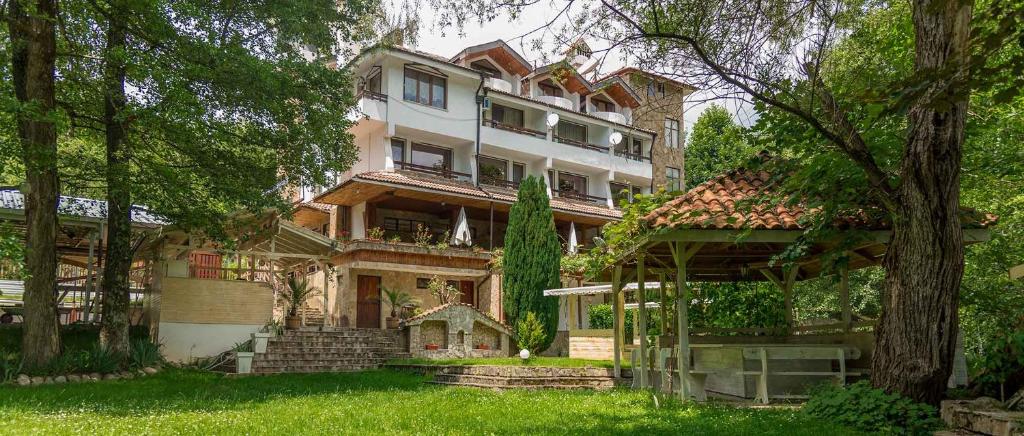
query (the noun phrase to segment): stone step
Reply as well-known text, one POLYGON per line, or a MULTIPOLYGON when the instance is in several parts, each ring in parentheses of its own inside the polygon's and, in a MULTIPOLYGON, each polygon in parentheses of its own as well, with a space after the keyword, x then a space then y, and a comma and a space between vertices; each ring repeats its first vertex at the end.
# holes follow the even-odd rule
POLYGON ((366 359, 392 359, 392 353, 275 353, 268 352, 260 355, 257 359, 265 361, 288 360, 294 359, 303 360, 324 360, 353 359, 359 358, 366 359))
POLYGON ((613 378, 593 377, 505 377, 470 375, 440 374, 434 376, 433 381, 440 383, 470 385, 479 385, 499 388, 522 387, 549 387, 558 386, 600 388, 612 388, 615 384, 613 378))
POLYGON ((590 385, 569 385, 565 384, 553 385, 529 385, 507 386, 498 386, 490 384, 480 383, 456 382, 446 382, 433 380, 426 383, 450 386, 456 386, 471 387, 502 390, 500 389, 550 389, 561 390, 584 389, 588 390, 601 389, 609 389, 613 386, 605 387, 597 387, 590 385))
POLYGON ((351 359, 332 359, 328 360, 314 359, 273 360, 267 360, 253 361, 253 366, 263 368, 298 366, 330 366, 334 367, 345 366, 353 366, 380 365, 384 359, 353 358, 351 359))
POLYGON ((319 373, 342 372, 355 372, 373 370, 379 367, 375 365, 369 365, 365 366, 340 366, 338 367, 324 366, 302 367, 298 366, 274 368, 253 368, 253 372, 257 374, 269 374, 292 373, 319 373))

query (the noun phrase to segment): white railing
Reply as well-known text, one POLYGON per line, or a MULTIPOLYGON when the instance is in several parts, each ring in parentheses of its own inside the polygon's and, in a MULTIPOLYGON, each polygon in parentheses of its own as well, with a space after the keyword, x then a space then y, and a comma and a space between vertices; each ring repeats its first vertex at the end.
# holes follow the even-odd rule
POLYGON ((617 112, 598 111, 590 113, 592 116, 603 119, 613 122, 621 124, 629 124, 626 116, 617 112))
POLYGON ((485 81, 485 86, 500 91, 508 93, 513 93, 512 84, 508 81, 498 78, 487 78, 485 81))
POLYGON ((533 98, 536 99, 534 100, 544 103, 557 106, 569 110, 575 110, 575 107, 572 101, 568 99, 563 97, 551 96, 538 96, 533 98))

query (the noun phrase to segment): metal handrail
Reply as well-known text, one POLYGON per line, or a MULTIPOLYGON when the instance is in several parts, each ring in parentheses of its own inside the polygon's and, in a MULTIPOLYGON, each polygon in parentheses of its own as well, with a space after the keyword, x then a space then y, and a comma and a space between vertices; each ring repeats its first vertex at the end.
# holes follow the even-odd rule
POLYGON ((388 96, 385 94, 370 90, 364 89, 359 91, 358 98, 363 98, 365 97, 374 100, 380 101, 386 103, 388 96))
POLYGON ((553 138, 556 142, 562 143, 568 145, 601 152, 606 152, 610 149, 605 146, 601 146, 584 142, 579 141, 569 138, 554 135, 553 138))
POLYGON ((401 169, 424 173, 433 175, 453 180, 459 180, 460 178, 471 179, 472 175, 470 174, 456 171, 446 168, 438 168, 427 166, 414 164, 406 162, 395 162, 395 166, 401 169))
POLYGON ((532 136, 541 139, 546 139, 546 133, 544 132, 510 124, 505 123, 491 119, 485 119, 481 121, 483 125, 498 129, 505 130, 521 134, 532 136))

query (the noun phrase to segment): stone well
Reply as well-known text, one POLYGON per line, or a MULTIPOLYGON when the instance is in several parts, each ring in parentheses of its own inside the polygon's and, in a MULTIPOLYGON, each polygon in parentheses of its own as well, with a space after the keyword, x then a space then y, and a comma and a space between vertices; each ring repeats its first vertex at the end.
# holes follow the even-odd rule
POLYGON ((507 326, 483 312, 470 305, 462 303, 448 303, 434 308, 404 321, 404 328, 408 330, 409 350, 412 357, 438 359, 476 357, 506 357, 510 355, 510 342, 511 330, 507 326), (436 350, 428 349, 428 345, 438 345, 436 350))

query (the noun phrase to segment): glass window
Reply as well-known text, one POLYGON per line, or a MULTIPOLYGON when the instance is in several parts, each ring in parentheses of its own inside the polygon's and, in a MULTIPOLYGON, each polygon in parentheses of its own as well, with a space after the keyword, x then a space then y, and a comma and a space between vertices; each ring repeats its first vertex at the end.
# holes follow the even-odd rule
POLYGON ((559 172, 558 175, 558 190, 562 192, 568 191, 586 195, 587 193, 587 178, 584 176, 574 174, 559 172))
POLYGON ((666 93, 665 83, 658 83, 657 86, 658 95, 661 97, 665 97, 666 93))
POLYGON ((480 175, 483 180, 506 181, 507 179, 507 166, 508 162, 505 160, 484 156, 479 156, 480 175))
POLYGON ((587 143, 587 126, 564 121, 559 121, 556 134, 560 138, 567 139, 581 143, 587 143))
POLYGON ((418 166, 430 168, 438 170, 451 170, 451 164, 452 150, 424 144, 412 143, 411 159, 411 163, 418 166))
POLYGON ((549 96, 553 96, 562 97, 563 95, 561 88, 553 84, 550 80, 537 83, 542 95, 549 96))
POLYGON ((367 81, 364 87, 367 90, 379 93, 381 92, 381 79, 382 75, 381 72, 380 67, 374 67, 372 71, 370 72, 370 76, 367 81))
POLYGON ((634 201, 636 197, 637 196, 642 194, 642 188, 638 186, 632 186, 631 191, 631 201, 634 201))
POLYGON ((611 193, 613 197, 615 205, 619 204, 623 201, 630 202, 630 187, 626 184, 614 182, 610 182, 611 193))
POLYGON ((392 158, 395 163, 405 162, 405 140, 396 138, 392 138, 391 143, 391 154, 392 158))
POLYGON ((590 100, 594 106, 596 111, 601 112, 615 112, 615 105, 609 101, 602 99, 598 98, 594 98, 590 100))
POLYGON ((525 165, 521 163, 513 163, 512 168, 512 182, 520 183, 524 177, 525 171, 525 165))
POLYGON ((643 148, 641 139, 637 138, 632 138, 632 144, 631 153, 639 156, 643 154, 643 148))
POLYGON ((494 104, 492 107, 492 119, 503 124, 514 126, 520 128, 524 126, 524 113, 522 110, 494 104))
POLYGON ((446 108, 446 94, 447 82, 445 78, 437 76, 413 69, 405 68, 405 74, 403 98, 408 101, 411 101, 440 108, 446 108))
POLYGON ((675 148, 679 146, 679 121, 671 118, 666 118, 664 127, 665 129, 665 145, 670 148, 675 148))
POLYGON ((666 167, 666 188, 670 191, 678 191, 681 189, 680 182, 680 169, 671 167, 666 167))
POLYGON ((655 96, 655 84, 652 82, 648 82, 647 86, 646 87, 647 92, 647 96, 655 96))

